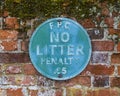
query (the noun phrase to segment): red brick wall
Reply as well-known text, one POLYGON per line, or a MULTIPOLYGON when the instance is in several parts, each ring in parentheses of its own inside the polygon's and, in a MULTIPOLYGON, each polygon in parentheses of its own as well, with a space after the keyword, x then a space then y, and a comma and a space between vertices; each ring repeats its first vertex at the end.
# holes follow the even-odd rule
POLYGON ((103 19, 99 19, 99 17, 95 17, 101 24, 100 26, 96 27, 97 26, 93 18, 90 18, 78 21, 82 25, 86 28, 91 39, 92 47, 92 55, 89 63, 87 67, 83 72, 74 78, 69 80, 63 81, 56 81, 48 79, 36 71, 29 58, 28 47, 28 41, 23 41, 23 39, 19 38, 19 32, 15 31, 15 29, 19 27, 19 25, 16 20, 16 18, 11 17, 7 17, 5 18, 5 22, 7 29, 2 30, 1 28, 0 33, 0 96, 120 96, 120 43, 116 44, 115 43, 115 42, 109 39, 108 38, 110 34, 113 35, 114 33, 120 35, 120 31, 119 29, 120 25, 120 21, 116 21, 115 22, 115 18, 119 18, 119 14, 114 15, 116 14, 113 12, 109 11, 107 7, 104 7, 101 13, 104 17, 103 19), (117 27, 113 26, 117 23, 117 27))

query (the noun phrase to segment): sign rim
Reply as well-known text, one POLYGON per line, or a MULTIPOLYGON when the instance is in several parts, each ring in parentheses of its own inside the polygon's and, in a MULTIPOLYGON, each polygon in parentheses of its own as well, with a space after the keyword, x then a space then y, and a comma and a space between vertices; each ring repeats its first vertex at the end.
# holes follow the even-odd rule
POLYGON ((92 49, 90 37, 87 32, 78 22, 71 19, 62 17, 57 17, 59 18, 53 18, 46 21, 39 25, 34 31, 31 37, 29 44, 29 50, 28 50, 29 52, 29 56, 31 61, 35 68, 35 70, 36 68, 38 72, 44 76, 50 79, 57 80, 67 80, 73 78, 81 73, 87 66, 90 60, 92 52, 92 49), (52 76, 48 74, 45 73, 45 71, 41 71, 40 68, 37 67, 37 63, 36 65, 35 63, 32 59, 32 55, 31 57, 32 53, 31 55, 32 40, 34 39, 34 35, 38 33, 37 32, 40 28, 41 27, 45 24, 50 22, 55 20, 67 20, 73 23, 74 24, 76 24, 81 30, 85 32, 86 38, 88 38, 89 48, 89 52, 88 56, 89 54, 87 61, 86 59, 86 63, 82 65, 82 69, 77 72, 79 73, 74 74, 74 75, 62 78, 55 77, 54 78, 52 74, 52 76))

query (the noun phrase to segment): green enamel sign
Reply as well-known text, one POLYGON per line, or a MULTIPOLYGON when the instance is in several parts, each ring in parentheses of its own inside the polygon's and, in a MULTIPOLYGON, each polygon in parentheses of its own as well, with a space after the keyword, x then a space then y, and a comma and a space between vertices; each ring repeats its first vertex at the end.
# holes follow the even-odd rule
POLYGON ((30 41, 29 48, 29 52, 31 60, 34 66, 37 70, 39 72, 43 75, 51 79, 58 80, 65 80, 70 79, 81 73, 86 67, 89 62, 91 54, 91 42, 87 33, 85 29, 79 24, 75 21, 67 18, 54 18, 46 21, 37 28, 33 34, 30 41))

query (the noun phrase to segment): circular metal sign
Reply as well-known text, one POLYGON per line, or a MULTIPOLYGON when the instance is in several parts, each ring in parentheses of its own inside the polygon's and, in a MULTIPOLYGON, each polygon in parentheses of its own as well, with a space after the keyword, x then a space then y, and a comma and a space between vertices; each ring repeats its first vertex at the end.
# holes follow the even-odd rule
POLYGON ((75 21, 72 20, 67 18, 54 18, 47 21, 46 21, 37 28, 33 34, 30 41, 29 50, 30 57, 33 64, 36 69, 43 75, 49 78, 56 80, 64 80, 69 79, 74 77, 83 71, 89 62, 91 54, 91 44, 90 39, 85 29, 75 21))

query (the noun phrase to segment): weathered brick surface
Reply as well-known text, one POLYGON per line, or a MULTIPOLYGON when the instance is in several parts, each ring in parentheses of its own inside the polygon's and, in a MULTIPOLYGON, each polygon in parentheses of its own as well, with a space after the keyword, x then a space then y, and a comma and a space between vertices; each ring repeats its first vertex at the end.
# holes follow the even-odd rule
POLYGON ((102 28, 95 28, 87 30, 88 33, 91 39, 103 39, 104 37, 104 29, 102 28))
POLYGON ((100 63, 98 64, 105 63, 105 64, 109 63, 109 59, 108 61, 109 57, 108 53, 100 53, 96 52, 98 53, 95 52, 93 53, 92 54, 91 59, 91 63, 100 63))
POLYGON ((22 88, 16 89, 15 89, 9 88, 11 89, 7 89, 7 96, 24 96, 22 90, 22 88))
POLYGON ((111 77, 110 80, 111 87, 119 87, 120 89, 120 77, 111 77))
POLYGON ((77 84, 82 86, 86 86, 90 87, 91 85, 91 77, 87 76, 77 76, 77 77, 66 81, 62 81, 58 82, 56 80, 55 85, 57 88, 58 88, 66 86, 66 87, 70 86, 68 87, 72 86, 70 87, 77 85, 77 84))
POLYGON ((120 53, 113 53, 111 57, 111 63, 116 64, 120 64, 120 53))
MULTIPOLYGON (((17 19, 18 18, 9 16, 10 14, 6 10, 3 12, 4 22, 4 28, 7 28, 5 29, 1 29, 0 32, 0 96, 120 96, 120 42, 115 43, 115 37, 113 36, 118 36, 117 40, 119 39, 120 35, 120 26, 119 17, 120 13, 115 10, 111 10, 112 6, 111 7, 106 3, 109 1, 106 1, 102 0, 101 3, 96 3, 101 10, 99 12, 96 17, 91 17, 83 19, 75 20, 77 21, 86 29, 90 38, 92 46, 92 54, 88 65, 84 70, 84 71, 75 77, 71 79, 62 81, 57 81, 49 79, 43 76, 39 73, 38 72, 33 65, 30 60, 28 50, 29 40, 30 38, 25 39, 25 35, 26 33, 16 31, 20 27, 17 21, 17 19)), ((28 32, 27 33, 27 34, 32 34, 28 32)), ((93 8, 94 10, 95 12, 95 8, 93 8)), ((91 7, 90 10, 92 10, 91 7)))
POLYGON ((110 35, 118 34, 116 35, 120 36, 120 30, 119 29, 109 28, 108 31, 110 35))
POLYGON ((110 96, 111 94, 110 95, 110 90, 108 89, 103 89, 99 90, 98 96, 110 96))
POLYGON ((15 62, 20 63, 29 63, 30 61, 29 55, 26 53, 0 53, 0 63, 17 63, 15 62))
POLYGON ((95 76, 93 82, 93 86, 96 87, 108 87, 110 85, 109 82, 109 77, 107 76, 95 76))
POLYGON ((5 20, 5 22, 6 28, 13 29, 18 29, 19 27, 19 23, 18 25, 17 18, 15 17, 7 17, 5 20))
POLYGON ((14 30, 0 30, 0 40, 10 39, 14 40, 12 39, 17 39, 17 36, 18 32, 14 30))
POLYGON ((104 75, 102 76, 107 75, 113 75, 115 68, 114 66, 98 65, 88 65, 86 69, 80 74, 83 75, 104 75))
POLYGON ((22 66, 18 65, 14 64, 16 65, 8 65, 4 66, 5 68, 5 73, 8 74, 18 74, 22 73, 22 66))
POLYGON ((18 41, 2 41, 1 43, 1 47, 2 46, 4 51, 13 51, 17 50, 18 47, 17 42, 18 41))
POLYGON ((93 41, 92 43, 92 47, 93 51, 113 51, 114 49, 114 42, 110 41, 93 41))
POLYGON ((38 86, 51 87, 55 86, 54 85, 54 84, 53 80, 51 80, 42 76, 38 76, 37 83, 38 86))
POLYGON ((37 79, 36 81, 37 77, 29 75, 28 76, 24 75, 19 75, 21 74, 17 75, 9 75, 5 77, 2 78, 3 83, 2 81, 2 83, 5 84, 18 85, 31 86, 29 85, 33 86, 31 85, 36 85, 37 83, 37 79), (4 80, 5 81, 3 81, 3 80, 4 80))
POLYGON ((98 91, 94 90, 87 90, 87 92, 85 96, 98 96, 98 91))
POLYGON ((35 68, 32 64, 26 64, 23 66, 24 70, 24 74, 30 75, 34 75, 39 74, 35 68))
POLYGON ((20 85, 36 85, 37 83, 36 77, 32 76, 31 76, 27 75, 29 76, 24 76, 23 80, 20 82, 20 85))
POLYGON ((113 88, 103 88, 101 89, 91 90, 87 90, 87 92, 85 96, 119 96, 120 94, 119 90, 115 88, 111 89, 113 88))

